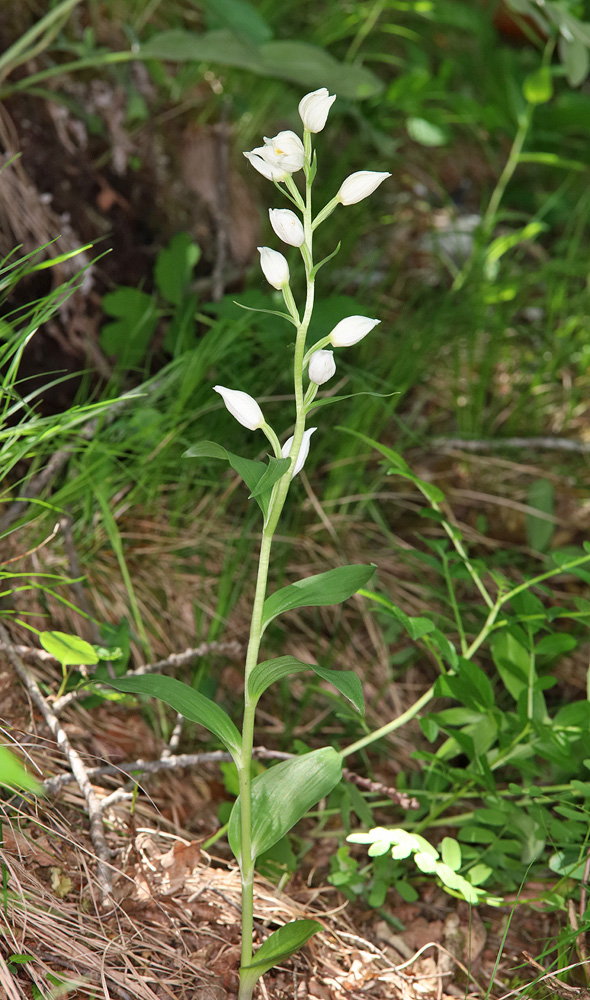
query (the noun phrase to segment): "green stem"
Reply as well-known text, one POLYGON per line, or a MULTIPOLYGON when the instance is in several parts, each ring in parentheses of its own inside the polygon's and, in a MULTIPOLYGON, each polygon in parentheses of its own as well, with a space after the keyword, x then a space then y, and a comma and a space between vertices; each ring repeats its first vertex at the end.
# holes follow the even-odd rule
MULTIPOLYGON (((255 859, 252 849, 251 779, 250 775, 254 732, 255 702, 251 697, 248 686, 250 674, 257 663, 262 636, 263 611, 267 588, 272 542, 286 499, 292 477, 292 470, 301 446, 305 425, 305 414, 303 384, 303 364, 306 337, 313 309, 314 301, 311 207, 311 182, 306 168, 306 196, 303 214, 305 249, 302 253, 305 262, 307 290, 304 314, 298 325, 294 352, 293 371, 296 417, 290 456, 292 465, 275 486, 263 531, 245 669, 244 715, 242 730, 242 751, 237 765, 241 808, 241 860, 240 864, 242 892, 241 947, 241 967, 250 965, 252 961, 253 911, 253 886, 255 859)), ((254 986, 241 981, 237 1000, 250 1000, 254 986)), ((311 161, 311 135, 306 132, 304 136, 307 167, 311 161)))
POLYGON ((72 61, 68 63, 60 63, 8 85, 0 89, 0 100, 4 100, 14 92, 27 91, 30 87, 53 77, 71 73, 75 71, 135 60, 141 61, 145 58, 142 54, 128 50, 114 52, 105 52, 100 55, 72 61))
POLYGON ((453 584, 449 567, 449 561, 447 553, 442 552, 443 573, 446 583, 450 601, 459 636, 462 654, 465 655, 467 648, 466 638, 453 584))
POLYGON ((480 229, 481 244, 474 247, 474 252, 454 280, 452 290, 456 292, 462 288, 473 267, 476 258, 489 240, 497 219, 497 214, 507 187, 519 165, 521 153, 532 122, 533 104, 528 104, 523 114, 519 116, 518 128, 507 160, 482 218, 480 229))
POLYGON ((392 732, 400 728, 417 715, 421 710, 434 696, 434 684, 407 710, 390 722, 371 733, 360 739, 341 752, 342 758, 360 750, 376 741, 388 735, 392 732))

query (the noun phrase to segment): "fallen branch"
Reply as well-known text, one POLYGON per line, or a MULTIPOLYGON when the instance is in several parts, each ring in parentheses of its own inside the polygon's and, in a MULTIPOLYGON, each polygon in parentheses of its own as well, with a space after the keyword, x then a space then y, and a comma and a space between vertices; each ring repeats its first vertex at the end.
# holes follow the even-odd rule
MULTIPOLYGON (((162 770, 171 770, 179 768, 192 767, 207 763, 229 762, 233 759, 227 751, 216 751, 188 754, 168 754, 166 746, 161 757, 151 761, 140 759, 116 765, 103 765, 87 769, 88 777, 94 779, 106 776, 124 776, 132 779, 137 772, 144 774, 154 774, 162 770)), ((400 792, 381 783, 364 778, 345 767, 342 773, 344 778, 364 790, 385 795, 405 809, 419 809, 418 801, 404 792, 400 792)), ((253 748, 252 754, 254 759, 263 760, 288 760, 298 755, 273 750, 260 746, 253 748)), ((54 794, 73 781, 74 775, 65 773, 45 780, 42 784, 45 791, 54 794)))
POLYGON ((590 453, 590 442, 587 442, 565 438, 549 437, 535 437, 531 438, 521 437, 486 439, 469 439, 436 437, 431 441, 434 445, 448 449, 458 449, 471 452, 482 451, 486 452, 500 450, 504 448, 513 449, 533 449, 565 451, 586 454, 590 453))

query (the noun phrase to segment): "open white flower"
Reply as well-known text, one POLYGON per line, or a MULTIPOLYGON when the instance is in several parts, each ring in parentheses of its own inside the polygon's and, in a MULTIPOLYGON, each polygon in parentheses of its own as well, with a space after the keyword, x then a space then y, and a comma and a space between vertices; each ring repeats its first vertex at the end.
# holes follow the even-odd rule
POLYGON ((350 175, 344 180, 336 196, 339 202, 344 205, 351 205, 357 203, 372 194, 381 183, 386 179, 392 175, 387 172, 365 171, 359 171, 350 175))
MULTIPOLYGON (((295 461, 292 477, 296 476, 302 469, 309 453, 311 435, 317 430, 317 427, 306 428, 303 434, 303 438, 298 455, 295 461)), ((293 435, 283 445, 281 451, 283 458, 288 458, 293 442, 293 435)))
POLYGON ((335 95, 330 95, 327 88, 321 88, 304 96, 299 104, 299 113, 304 126, 309 131, 313 133, 319 133, 325 126, 330 108, 336 97, 335 95))
POLYGON ((348 347, 357 343, 365 337, 381 321, 367 317, 358 315, 354 315, 346 318, 339 322, 330 333, 330 343, 335 347, 348 347))
POLYGON ((263 414, 259 405, 254 398, 245 392, 216 385, 213 390, 217 392, 222 396, 225 405, 228 410, 240 424, 251 430, 255 430, 261 427, 265 422, 263 414))
POLYGON ((288 175, 300 170, 303 166, 305 158, 304 146, 301 140, 293 131, 285 130, 270 138, 264 137, 264 145, 244 154, 254 167, 268 179, 279 182, 284 181, 288 175))
POLYGON ((288 263, 285 257, 279 252, 267 247, 257 247, 260 254, 260 261, 262 270, 267 280, 275 289, 280 290, 288 285, 290 276, 288 263))
POLYGON ((289 173, 284 168, 273 165, 260 155, 261 151, 264 152, 265 146, 260 148, 243 154, 249 161, 253 167, 267 179, 278 182, 285 181, 289 173))
POLYGON ((308 373, 310 381, 319 386, 325 383, 335 374, 336 366, 334 359, 333 352, 328 350, 317 350, 310 356, 309 363, 308 373))
POLYGON ((297 215, 289 209, 269 209, 269 215, 271 226, 278 237, 284 242, 295 247, 301 247, 305 239, 303 226, 297 215))
POLYGON ((302 169, 305 159, 304 146, 299 136, 291 130, 285 130, 270 138, 264 137, 266 153, 264 158, 269 162, 276 159, 276 165, 291 173, 302 169))

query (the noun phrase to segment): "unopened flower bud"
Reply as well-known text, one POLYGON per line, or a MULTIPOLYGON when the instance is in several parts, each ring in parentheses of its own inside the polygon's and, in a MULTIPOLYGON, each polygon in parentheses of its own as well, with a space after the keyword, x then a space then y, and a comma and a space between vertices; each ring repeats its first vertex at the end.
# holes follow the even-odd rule
POLYGON ((336 98, 335 94, 331 96, 326 88, 321 88, 304 96, 299 104, 299 113, 304 126, 309 131, 313 133, 318 133, 324 128, 330 108, 336 98))
POLYGON ((344 205, 352 205, 362 200, 372 194, 381 183, 386 179, 392 175, 386 172, 364 171, 359 171, 349 175, 342 184, 336 197, 344 205))
POLYGON ((277 236, 284 242, 292 246, 297 247, 301 247, 305 239, 303 226, 300 220, 294 212, 288 209, 270 209, 269 214, 270 222, 273 229, 277 236))
POLYGON ((346 318, 339 322, 330 333, 330 343, 335 347, 348 347, 357 343, 365 337, 381 321, 358 315, 354 315, 346 318))
POLYGON ((232 389, 217 385, 213 389, 222 396, 225 405, 228 410, 240 424, 251 430, 259 429, 265 422, 261 409, 255 399, 248 394, 242 391, 232 389))
POLYGON ((317 350, 310 356, 309 363, 308 373, 310 381, 319 386, 325 383, 335 374, 336 368, 332 351, 326 350, 317 350))
MULTIPOLYGON (((317 430, 317 427, 312 427, 304 430, 302 441, 298 455, 295 461, 292 477, 296 476, 303 467, 307 458, 309 452, 311 435, 317 430)), ((283 445, 281 451, 283 458, 288 458, 293 442, 293 435, 283 445)))
POLYGON ((280 290, 289 283, 289 267, 286 258, 279 252, 267 247, 258 247, 260 258, 261 267, 266 278, 270 285, 276 289, 280 290))

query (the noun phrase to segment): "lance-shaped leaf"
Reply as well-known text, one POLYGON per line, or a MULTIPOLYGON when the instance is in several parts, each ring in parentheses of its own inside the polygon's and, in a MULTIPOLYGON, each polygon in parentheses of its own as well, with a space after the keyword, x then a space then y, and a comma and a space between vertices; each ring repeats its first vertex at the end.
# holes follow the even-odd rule
POLYGON ((80 637, 71 635, 58 631, 47 631, 39 633, 39 640, 44 649, 57 659, 63 666, 86 665, 93 665, 99 663, 99 657, 94 647, 80 637))
POLYGON ((268 466, 265 466, 265 470, 256 487, 251 493, 251 497, 258 499, 263 498, 265 493, 269 494, 275 484, 285 473, 290 468, 291 462, 289 458, 275 458, 270 456, 268 466))
MULTIPOLYGON (((276 843, 316 804, 329 793, 341 779, 342 767, 342 757, 331 747, 325 747, 299 757, 280 763, 253 779, 251 786, 252 812, 252 860, 276 843)), ((239 797, 235 803, 229 820, 228 835, 229 844, 237 860, 241 862, 241 808, 239 797)))
POLYGON ((300 607, 315 606, 326 606, 340 603, 349 598, 368 582, 375 570, 375 565, 352 565, 337 568, 306 578, 279 590, 268 597, 264 603, 262 629, 266 628, 270 622, 280 614, 300 607))
POLYGON ((357 675, 352 671, 338 671, 303 662, 292 656, 285 656, 258 663, 253 669, 248 679, 248 689, 250 697, 256 703, 263 692, 273 683, 291 674, 307 671, 313 671, 318 676, 332 684, 343 696, 349 700, 360 714, 364 715, 364 699, 362 685, 357 675))
POLYGON ((319 921, 308 919, 302 919, 290 922, 272 933, 265 941, 255 954, 251 965, 240 967, 240 982, 243 987, 252 989, 259 977, 300 949, 315 934, 323 928, 319 921))
POLYGON ((184 453, 183 457, 210 457, 228 461, 231 466, 242 478, 250 490, 250 498, 255 498, 265 517, 267 513, 272 487, 290 467, 290 460, 271 457, 268 464, 244 458, 228 451, 216 442, 208 441, 202 441, 192 446, 184 453))
POLYGON ((104 682, 119 691, 126 693, 149 695, 163 701, 184 717, 205 727, 223 743, 235 759, 239 756, 241 749, 241 737, 234 723, 220 706, 188 685, 174 678, 157 674, 147 674, 108 680, 104 682))

